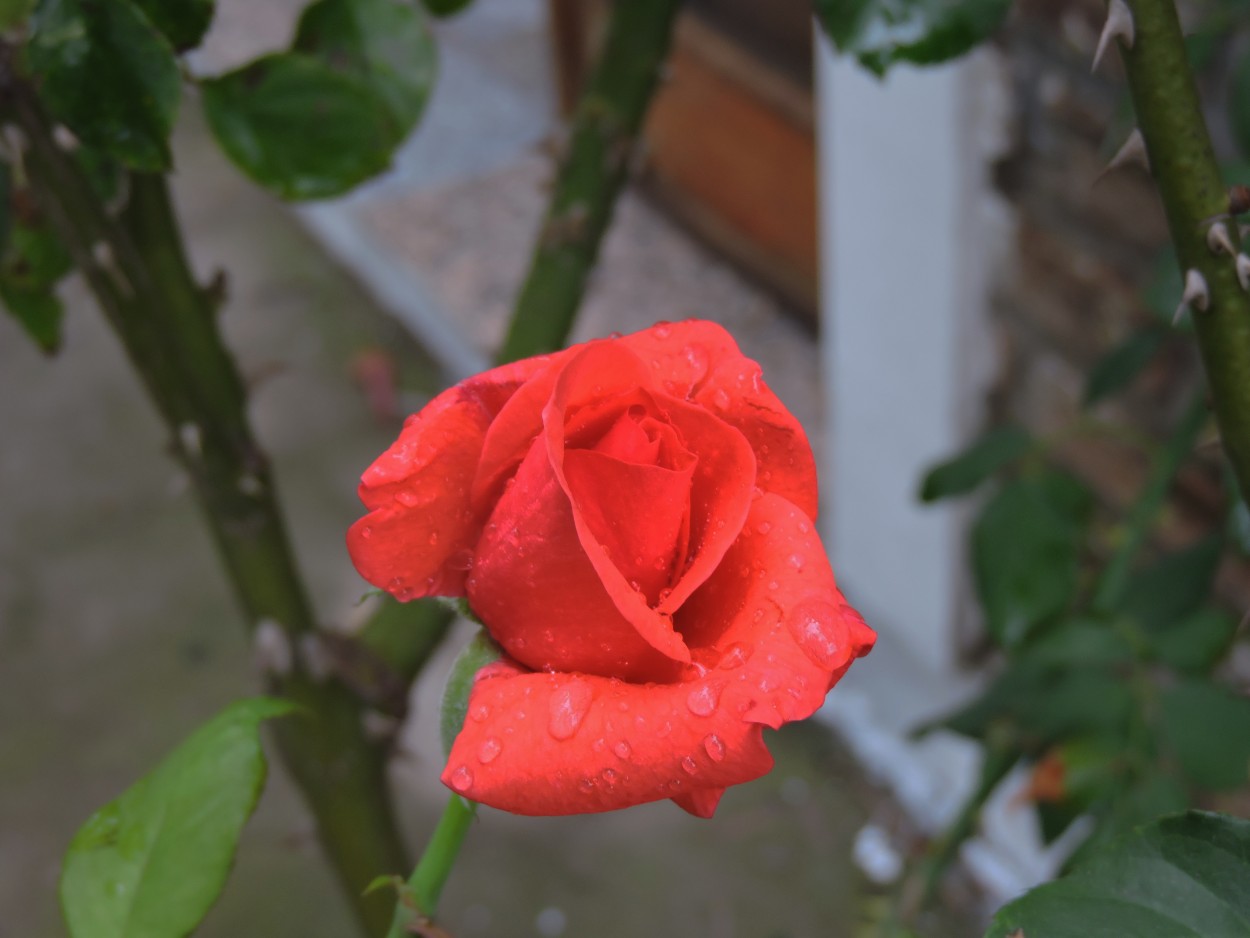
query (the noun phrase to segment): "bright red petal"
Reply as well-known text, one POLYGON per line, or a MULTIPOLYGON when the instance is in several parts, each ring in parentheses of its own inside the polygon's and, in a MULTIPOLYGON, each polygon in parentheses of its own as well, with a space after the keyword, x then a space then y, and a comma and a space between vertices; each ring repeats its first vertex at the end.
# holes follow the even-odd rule
POLYGON ((723 788, 759 777, 771 769, 772 759, 763 743, 760 725, 746 722, 729 707, 716 705, 717 689, 701 679, 693 684, 631 685, 607 678, 575 674, 528 673, 515 666, 497 665, 483 671, 472 690, 467 720, 453 747, 442 780, 469 799, 522 815, 560 815, 606 811, 671 797, 690 812, 709 817, 723 788))
POLYGON ((472 512, 468 496, 487 429, 511 396, 541 365, 532 359, 488 371, 441 393, 417 414, 408 418, 397 441, 364 472, 358 495, 371 512, 350 527, 346 543, 354 565, 367 581, 403 599, 432 595, 463 595, 465 575, 480 522, 472 512))
POLYGON ((650 364, 657 383, 670 395, 693 400, 741 431, 754 450, 758 465, 757 486, 788 499, 813 518, 818 512, 816 467, 810 444, 800 424, 762 380, 760 365, 743 355, 731 335, 719 325, 701 319, 674 323, 662 323, 619 340, 650 364))
POLYGON ((680 610, 674 619, 700 662, 715 663, 734 675, 726 693, 747 719, 777 728, 782 723, 806 718, 821 706, 828 691, 853 660, 870 651, 876 636, 838 590, 823 547, 811 519, 791 503, 773 494, 755 500, 743 531, 713 576, 680 610))

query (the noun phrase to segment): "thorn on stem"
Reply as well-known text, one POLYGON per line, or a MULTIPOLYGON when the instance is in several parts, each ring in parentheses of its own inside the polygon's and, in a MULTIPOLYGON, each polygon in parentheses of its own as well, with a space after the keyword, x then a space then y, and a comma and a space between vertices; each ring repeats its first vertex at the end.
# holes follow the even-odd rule
POLYGON ((1177 324, 1186 309, 1205 311, 1209 305, 1209 288, 1203 275, 1196 268, 1190 268, 1186 273, 1184 290, 1181 301, 1173 318, 1173 325, 1177 324))
POLYGON ((1125 0, 1111 0, 1108 9, 1108 15, 1097 45, 1091 71, 1097 70, 1106 51, 1113 39, 1119 39, 1126 49, 1133 49, 1135 34, 1133 17, 1125 0))
POLYGON ((1223 221, 1217 221, 1210 225, 1207 232, 1207 245, 1214 254, 1226 254, 1231 257, 1238 255, 1231 239, 1227 224, 1223 221))
POLYGON ((202 453, 202 433, 200 427, 191 421, 179 425, 178 432, 179 440, 184 451, 188 456, 197 457, 202 453))
POLYGON ((1237 277, 1240 285, 1244 291, 1250 291, 1250 257, 1243 253, 1239 253, 1235 259, 1237 277))
POLYGON ((266 675, 286 676, 290 674, 293 666, 293 656, 291 643, 281 625, 273 618, 262 618, 257 624, 253 642, 253 660, 257 670, 266 675))
POLYGON ((79 148, 80 142, 74 133, 66 126, 62 124, 56 124, 52 130, 52 137, 55 144, 62 150, 68 153, 73 153, 79 148))
POLYGON ((1133 165, 1138 165, 1146 171, 1150 172, 1150 162, 1142 134, 1139 128, 1134 128, 1124 143, 1111 159, 1099 175, 1099 179, 1112 171, 1133 165))

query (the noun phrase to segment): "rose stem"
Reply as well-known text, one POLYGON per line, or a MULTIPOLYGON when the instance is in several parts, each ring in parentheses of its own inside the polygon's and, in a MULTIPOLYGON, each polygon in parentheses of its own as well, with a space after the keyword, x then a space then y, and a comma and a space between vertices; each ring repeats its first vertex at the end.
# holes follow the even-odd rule
MULTIPOLYGON (((1132 49, 1120 48, 1131 95, 1182 272, 1196 270, 1209 288, 1209 305, 1205 311, 1191 311, 1224 447, 1244 498, 1250 495, 1250 297, 1240 286, 1234 257, 1211 251, 1206 238, 1213 217, 1229 212, 1226 192, 1210 139, 1173 0, 1128 0, 1134 22, 1132 49)), ((1229 234, 1235 247, 1240 243, 1236 224, 1231 224, 1229 234)))
POLYGON ((503 363, 562 348, 571 328, 616 201, 629 174, 632 152, 668 52, 679 0, 632 0, 613 4, 602 51, 574 112, 568 149, 562 161, 524 285, 516 301, 510 328, 497 360, 503 363))
POLYGON ((400 901, 396 906, 393 920, 386 938, 403 938, 415 932, 410 926, 432 920, 436 914, 439 898, 476 812, 476 804, 457 795, 452 795, 423 853, 407 883, 406 896, 411 902, 400 901))
MULTIPOLYGON (((186 259, 163 175, 130 173, 128 205, 116 220, 104 207, 73 158, 55 142, 51 123, 31 87, 12 73, 10 49, 0 49, 0 78, 10 116, 20 127, 27 143, 25 166, 38 202, 70 251, 170 431, 173 451, 188 472, 250 628, 274 622, 288 650, 315 633, 315 621, 289 545, 266 458, 255 441, 246 417, 246 390, 217 329, 214 295, 197 284, 186 259)), ((363 704, 339 681, 311 678, 296 655, 287 655, 286 665, 268 669, 268 689, 299 703, 307 717, 274 723, 279 751, 315 816, 322 843, 366 933, 380 934, 391 918, 391 904, 382 896, 362 897, 363 888, 379 873, 407 867, 387 787, 385 747, 366 738, 362 724, 363 704)))

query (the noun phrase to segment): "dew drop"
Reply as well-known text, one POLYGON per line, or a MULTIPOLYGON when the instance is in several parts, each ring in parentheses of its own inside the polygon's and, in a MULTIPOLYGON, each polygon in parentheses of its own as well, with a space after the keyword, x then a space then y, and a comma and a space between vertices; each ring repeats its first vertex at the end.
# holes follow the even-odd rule
POLYGON ((759 623, 763 619, 765 612, 763 608, 758 608, 754 613, 752 618, 753 622, 759 623))
POLYGON ((731 400, 727 392, 722 388, 715 391, 713 395, 713 402, 715 406, 723 410, 728 409, 731 405, 731 400))
POLYGON ((701 684, 689 693, 687 700, 687 706, 692 713, 698 716, 709 716, 714 713, 718 705, 718 690, 710 684, 701 684))
POLYGON ((439 537, 437 532, 431 532, 428 538, 428 542, 432 547, 438 543, 439 537))
POLYGON ((472 569, 474 565, 474 555, 472 550, 466 549, 462 549, 452 554, 447 560, 446 565, 451 569, 461 571, 467 571, 472 569))
POLYGON ((652 329, 657 338, 664 339, 668 338, 671 334, 671 326, 666 323, 659 323, 652 329))
POLYGON ((500 754, 502 747, 500 741, 493 737, 488 737, 481 745, 478 752, 479 761, 485 764, 493 761, 500 754))
POLYGON ((367 539, 371 538, 373 534, 373 530, 371 526, 363 526, 360 530, 360 535, 363 539, 367 539))
POLYGON ((687 773, 691 775, 697 774, 698 766, 694 759, 689 756, 685 756, 681 761, 681 768, 687 773))
POLYGON ((656 736, 659 738, 665 738, 669 736, 673 729, 671 722, 666 721, 656 730, 656 736))
POLYGON ((664 588, 659 591, 658 598, 659 603, 663 603, 672 595, 672 589, 664 588))
POLYGON ((636 580, 630 580, 629 585, 634 592, 641 592, 641 587, 640 583, 636 580))
POLYGON ((615 770, 608 768, 601 773, 601 777, 605 786, 609 791, 613 789, 617 782, 619 775, 615 770))
POLYGON ((764 521, 758 524, 756 528, 757 532, 762 535, 766 535, 771 531, 772 527, 771 523, 764 521))
POLYGON ((805 534, 809 533, 810 529, 810 525, 805 521, 800 521, 798 525, 798 529, 801 533, 805 534))
POLYGON ((822 600, 808 600, 795 607, 785 622, 794 640, 812 662, 823 668, 832 668, 837 665, 840 654, 845 644, 838 612, 833 605, 822 600))
POLYGON ((725 748, 724 744, 716 734, 710 734, 703 739, 703 746, 709 757, 715 762, 720 762, 724 760, 725 756, 725 748))
POLYGON ((462 765, 453 772, 450 780, 453 788, 457 791, 462 793, 466 792, 472 788, 474 781, 473 775, 467 766, 462 765))
POLYGON ((585 682, 576 679, 560 687, 553 693, 549 705, 550 715, 548 730, 551 736, 559 740, 567 739, 573 736, 581 724, 591 704, 593 693, 591 686, 585 682))
POLYGON ((776 580, 771 580, 768 585, 769 590, 778 590, 780 583, 776 580))
POLYGON ((739 642, 735 642, 728 646, 720 662, 720 668, 727 670, 732 670, 742 666, 750 658, 752 651, 751 647, 739 642))
POLYGON ((593 792, 595 788, 594 780, 588 777, 584 777, 578 781, 578 788, 582 793, 589 794, 593 792))
POLYGON ((592 750, 595 752, 603 752, 606 748, 607 744, 606 739, 602 738, 597 738, 592 744, 592 750))
POLYGON ((484 704, 477 704, 470 708, 469 715, 472 720, 479 723, 485 721, 489 714, 488 707, 484 704))
POLYGON ((396 494, 395 499, 402 505, 410 508, 415 507, 419 504, 419 500, 415 494, 407 490, 402 490, 396 494))
POLYGON ((627 759, 632 753, 632 749, 629 743, 623 740, 621 740, 615 744, 614 751, 617 756, 622 759, 627 759))
POLYGON ((805 558, 800 554, 795 553, 789 557, 789 563, 796 571, 802 571, 805 565, 805 558))

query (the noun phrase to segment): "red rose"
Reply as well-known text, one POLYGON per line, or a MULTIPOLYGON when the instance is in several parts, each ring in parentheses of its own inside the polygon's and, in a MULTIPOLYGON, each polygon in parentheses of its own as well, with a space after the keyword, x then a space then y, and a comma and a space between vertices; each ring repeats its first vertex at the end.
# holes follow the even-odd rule
POLYGON ((479 672, 442 781, 468 798, 518 814, 551 815, 604 811, 668 797, 696 816, 711 816, 725 787, 757 778, 772 768, 761 730, 812 715, 854 658, 869 651, 876 636, 841 596, 812 520, 818 508, 814 460, 805 433, 721 326, 694 320, 591 343, 494 369, 447 390, 407 421, 398 441, 365 472, 359 492, 370 512, 347 535, 352 559, 365 579, 402 599, 433 595, 466 597, 506 656, 479 672))

